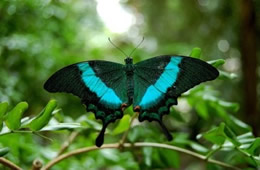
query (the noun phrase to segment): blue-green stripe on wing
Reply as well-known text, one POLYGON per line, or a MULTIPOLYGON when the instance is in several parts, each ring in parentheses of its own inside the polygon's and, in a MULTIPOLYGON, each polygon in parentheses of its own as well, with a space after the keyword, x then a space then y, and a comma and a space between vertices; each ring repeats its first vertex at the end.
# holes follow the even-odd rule
MULTIPOLYGON (((96 74, 92 68, 89 64, 90 63, 79 63, 77 65, 80 71, 82 72, 81 77, 86 87, 88 87, 90 91, 95 93, 96 94, 99 99, 100 97, 99 103, 103 104, 106 107, 111 109, 115 109, 120 108, 120 107, 123 102, 118 96, 115 92, 114 89, 107 86, 100 77, 96 76, 96 74)), ((112 86, 116 89, 116 88, 120 83, 119 81, 118 85, 116 85, 112 86)), ((122 75, 118 75, 121 79, 125 76, 122 75)), ((109 80, 108 80, 109 82, 111 81, 109 80)), ((104 72, 103 75, 104 77, 104 72)))
MULTIPOLYGON (((138 105, 143 109, 148 109, 159 103, 165 96, 166 92, 167 92, 168 88, 172 87, 175 82, 177 79, 178 74, 180 70, 178 66, 182 59, 182 57, 172 57, 164 68, 161 74, 154 84, 149 85, 140 101, 136 104, 138 105)), ((137 71, 137 73, 136 75, 140 77, 141 75, 142 77, 142 73, 137 71)), ((150 80, 147 80, 147 82, 150 82, 150 80)), ((139 68, 137 67, 137 70, 141 68, 139 68)))

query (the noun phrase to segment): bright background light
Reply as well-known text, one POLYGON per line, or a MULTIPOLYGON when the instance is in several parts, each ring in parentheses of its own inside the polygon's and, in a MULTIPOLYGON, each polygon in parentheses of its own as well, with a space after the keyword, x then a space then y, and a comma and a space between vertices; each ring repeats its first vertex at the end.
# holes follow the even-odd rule
POLYGON ((107 28, 112 32, 117 33, 123 33, 128 31, 130 27, 134 24, 136 19, 135 18, 133 14, 131 13, 129 9, 123 8, 119 1, 120 0, 96 0, 97 2, 97 11, 102 20, 107 28))

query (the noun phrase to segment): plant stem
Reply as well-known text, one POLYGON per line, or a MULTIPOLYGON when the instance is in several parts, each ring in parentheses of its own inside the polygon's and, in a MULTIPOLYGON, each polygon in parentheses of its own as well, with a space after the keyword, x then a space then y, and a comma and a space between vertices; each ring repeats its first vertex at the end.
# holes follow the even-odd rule
MULTIPOLYGON (((138 142, 136 143, 130 144, 132 143, 126 143, 122 144, 124 148, 125 146, 126 148, 137 147, 151 147, 162 148, 177 151, 181 153, 185 153, 186 154, 205 161, 211 163, 230 169, 241 170, 241 169, 232 165, 213 159, 209 158, 208 160, 206 156, 205 156, 189 150, 175 146, 170 145, 166 144, 155 143, 145 142, 138 142)), ((42 170, 48 170, 53 166, 59 162, 69 157, 83 153, 84 153, 95 150, 105 149, 110 148, 114 148, 119 149, 120 147, 120 143, 116 143, 112 144, 104 144, 101 148, 94 146, 82 148, 63 154, 52 160, 44 167, 43 166, 42 170)))
POLYGON ((2 157, 0 157, 0 163, 7 167, 8 167, 13 170, 21 170, 23 169, 12 162, 2 157))
POLYGON ((214 154, 222 148, 222 145, 217 148, 211 151, 206 155, 206 159, 208 159, 214 154))
POLYGON ((79 133, 78 131, 75 131, 71 133, 67 141, 66 141, 62 144, 61 148, 57 154, 57 157, 63 153, 64 153, 71 143, 75 140, 79 133))

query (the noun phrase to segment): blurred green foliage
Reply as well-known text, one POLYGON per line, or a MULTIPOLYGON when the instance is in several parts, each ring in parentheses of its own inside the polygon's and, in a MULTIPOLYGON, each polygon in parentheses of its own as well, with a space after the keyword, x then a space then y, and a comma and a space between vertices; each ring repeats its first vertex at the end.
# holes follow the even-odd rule
MULTIPOLYGON (((44 164, 56 157, 63 144, 71 134, 71 130, 76 129, 79 133, 74 142, 69 146, 68 151, 87 146, 94 145, 97 133, 101 128, 100 122, 95 120, 94 115, 86 112, 79 99, 71 95, 57 94, 50 94, 43 90, 42 86, 49 76, 57 70, 67 65, 86 60, 100 59, 123 63, 124 56, 107 41, 107 37, 111 37, 114 42, 128 54, 144 35, 146 40, 133 56, 135 62, 162 54, 170 54, 189 55, 193 47, 202 47, 202 60, 210 60, 209 63, 220 69, 220 77, 215 81, 198 86, 183 95, 179 100, 178 106, 172 107, 170 114, 164 117, 164 121, 173 134, 174 140, 168 143, 156 123, 140 123, 135 120, 126 140, 132 142, 151 142, 166 143, 191 150, 243 168, 254 169, 259 166, 259 138, 254 137, 250 126, 237 118, 241 116, 239 110, 243 103, 240 91, 241 69, 238 34, 239 14, 239 3, 233 0, 229 1, 222 0, 216 1, 203 0, 183 1, 179 0, 147 1, 122 1, 121 5, 133 13, 136 20, 126 33, 113 33, 106 27, 96 9, 100 1, 46 0, 1 0, 0 5, 0 129, 0 154, 25 169, 29 169, 36 158, 42 160, 44 164), (53 100, 45 107, 50 98, 55 98, 58 102, 58 110, 53 100), (28 111, 26 105, 20 101, 27 101, 29 105, 28 111)), ((137 148, 125 149, 123 152, 111 149, 95 151, 73 157, 56 165, 53 169, 166 169, 170 168, 183 169, 200 169, 205 168, 214 170, 221 168, 211 164, 206 165, 202 162, 185 155, 169 150, 145 147, 141 149, 137 148)), ((128 128, 133 111, 130 107, 125 112, 125 116, 119 121, 110 125, 105 138, 105 143, 119 142, 123 134, 128 128)), ((199 57, 200 49, 194 49, 190 55, 194 57, 199 57)), ((0 165, 0 169, 5 168, 0 165)))

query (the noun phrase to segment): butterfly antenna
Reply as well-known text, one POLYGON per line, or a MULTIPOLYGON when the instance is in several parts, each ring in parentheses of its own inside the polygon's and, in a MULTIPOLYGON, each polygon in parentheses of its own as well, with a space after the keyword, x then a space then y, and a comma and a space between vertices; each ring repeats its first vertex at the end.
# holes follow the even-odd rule
POLYGON ((139 44, 133 49, 129 56, 130 57, 135 51, 143 42, 144 41, 144 37, 143 37, 139 44))
POLYGON ((120 51, 128 58, 128 57, 124 51, 122 50, 111 41, 110 37, 108 37, 109 42, 116 48, 120 51))

